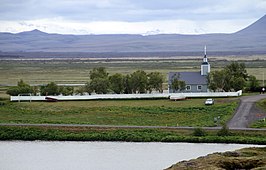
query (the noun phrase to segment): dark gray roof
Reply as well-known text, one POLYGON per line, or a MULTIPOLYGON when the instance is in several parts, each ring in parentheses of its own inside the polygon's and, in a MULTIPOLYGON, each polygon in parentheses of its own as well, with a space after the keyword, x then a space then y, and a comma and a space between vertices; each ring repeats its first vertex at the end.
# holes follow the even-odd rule
POLYGON ((169 75, 168 82, 170 84, 171 84, 172 79, 179 76, 179 80, 185 81, 186 84, 192 84, 203 85, 207 84, 207 80, 206 76, 202 76, 200 72, 169 72, 168 77, 169 75))

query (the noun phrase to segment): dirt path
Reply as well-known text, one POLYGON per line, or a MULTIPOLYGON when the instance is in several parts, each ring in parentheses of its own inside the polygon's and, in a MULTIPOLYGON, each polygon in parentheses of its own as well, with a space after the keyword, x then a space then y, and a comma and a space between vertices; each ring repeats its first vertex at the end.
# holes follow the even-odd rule
POLYGON ((235 114, 231 120, 227 123, 227 125, 230 129, 241 128, 247 128, 252 122, 261 118, 266 117, 266 113, 262 111, 258 108, 255 106, 255 102, 260 100, 266 98, 266 94, 260 94, 262 95, 251 96, 247 96, 241 97, 241 99, 240 104, 235 114))

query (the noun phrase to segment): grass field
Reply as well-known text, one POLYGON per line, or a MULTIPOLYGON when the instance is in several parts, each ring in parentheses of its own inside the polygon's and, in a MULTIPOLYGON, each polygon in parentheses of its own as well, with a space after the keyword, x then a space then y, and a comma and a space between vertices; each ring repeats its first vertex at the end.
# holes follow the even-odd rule
POLYGON ((0 127, 0 140, 47 140, 56 141, 54 140, 63 141, 116 141, 139 142, 181 142, 204 143, 232 143, 255 144, 265 144, 266 142, 265 136, 266 132, 264 131, 230 131, 230 135, 226 136, 221 136, 217 135, 220 130, 205 131, 205 136, 196 136, 192 134, 194 130, 172 129, 131 129, 123 128, 125 129, 109 128, 97 128, 75 127, 0 127))
MULTIPOLYGON (((52 81, 59 83, 86 83, 89 79, 89 71, 96 67, 106 67, 108 72, 111 74, 117 73, 128 74, 140 69, 147 72, 158 71, 165 75, 165 82, 167 82, 167 74, 171 71, 199 71, 202 60, 202 57, 175 57, 177 58, 165 59, 156 59, 152 58, 149 60, 133 59, 135 60, 115 59, 105 59, 99 60, 81 59, 71 60, 73 59, 63 60, 0 60, 0 85, 3 84, 14 85, 21 79, 22 79, 31 84, 41 84, 48 83, 52 81)), ((220 69, 234 61, 244 62, 246 64, 248 73, 255 76, 261 81, 263 77, 263 72, 266 72, 266 56, 261 56, 245 57, 235 58, 231 56, 226 57, 217 57, 215 58, 209 57, 212 70, 220 69)))
POLYGON ((81 124, 104 125, 128 125, 151 126, 194 126, 192 127, 200 126, 216 126, 213 118, 220 116, 221 118, 221 123, 223 123, 230 119, 236 108, 238 100, 235 98, 217 99, 215 105, 211 106, 204 106, 204 99, 192 99, 184 101, 180 101, 176 102, 167 100, 113 100, 86 101, 60 102, 53 103, 41 102, 31 102, 33 103, 26 102, 16 103, 6 102, 6 104, 0 107, 0 123, 38 123, 81 124))
MULTIPOLYGON (((257 121, 253 123, 252 123, 251 127, 256 128, 266 128, 266 120, 264 119, 260 119, 262 120, 257 121)), ((262 100, 261 100, 256 103, 257 107, 259 107, 261 109, 265 112, 266 112, 266 99, 262 100)))

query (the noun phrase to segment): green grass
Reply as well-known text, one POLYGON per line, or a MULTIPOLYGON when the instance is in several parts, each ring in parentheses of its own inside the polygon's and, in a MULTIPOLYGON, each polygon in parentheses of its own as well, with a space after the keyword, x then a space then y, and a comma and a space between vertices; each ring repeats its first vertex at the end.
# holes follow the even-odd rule
MULTIPOLYGON (((128 74, 140 69, 147 72, 158 71, 165 75, 166 81, 168 72, 173 71, 199 71, 202 59, 201 57, 175 57, 177 58, 167 59, 136 60, 125 60, 121 59, 113 60, 77 60, 0 60, 0 84, 12 84, 14 85, 21 79, 30 84, 41 84, 48 83, 52 81, 59 83, 86 83, 89 79, 89 71, 96 67, 106 67, 108 72, 111 74, 117 73, 128 74)), ((237 61, 246 63, 248 73, 257 77, 257 79, 262 80, 262 74, 258 74, 266 71, 266 63, 265 56, 257 57, 259 56, 255 56, 250 59, 245 57, 241 58, 237 58, 237 61), (256 59, 260 57, 260 61, 256 59)), ((228 56, 224 57, 218 57, 214 58, 210 57, 209 60, 213 70, 221 69, 226 65, 232 63, 231 57, 228 56)))
POLYGON ((48 123, 71 124, 111 125, 123 125, 156 126, 190 126, 194 127, 209 126, 217 126, 214 122, 214 117, 221 116, 221 124, 229 120, 236 109, 238 100, 233 98, 217 99, 215 105, 211 106, 204 106, 204 99, 192 99, 184 101, 180 101, 176 102, 167 100, 112 100, 86 101, 75 101, 50 103, 46 102, 26 102, 16 103, 6 102, 6 104, 0 107, 0 123, 48 123))
MULTIPOLYGON (((252 123, 251 126, 251 127, 256 128, 266 128, 266 119, 264 118, 261 119, 257 121, 252 123)), ((258 101, 256 104, 256 106, 265 112, 266 112, 266 99, 265 99, 258 101)), ((266 115, 266 114, 263 114, 259 116, 265 117, 266 115)))
POLYGON ((227 170, 240 169, 247 170, 245 169, 260 170, 265 170, 266 168, 266 148, 264 147, 254 147, 250 148, 246 148, 234 151, 229 151, 222 153, 216 153, 210 154, 206 156, 201 157, 187 161, 183 161, 171 166, 165 170, 185 170, 192 169, 203 170, 210 169, 214 170, 223 169, 227 170))
POLYGON ((204 143, 232 143, 255 144, 266 144, 265 132, 248 132, 232 131, 231 136, 217 136, 217 131, 213 130, 211 131, 207 131, 205 136, 193 136, 193 130, 183 130, 161 129, 133 129, 101 128, 94 128, 72 127, 5 127, 1 126, 0 129, 0 140, 45 140, 72 141, 116 141, 139 142, 181 142, 204 143))

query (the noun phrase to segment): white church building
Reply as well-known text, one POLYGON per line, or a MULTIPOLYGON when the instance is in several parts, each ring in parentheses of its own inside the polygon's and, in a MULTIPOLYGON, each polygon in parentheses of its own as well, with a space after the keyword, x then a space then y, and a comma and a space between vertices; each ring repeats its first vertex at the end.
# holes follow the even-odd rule
POLYGON ((207 76, 209 72, 210 74, 210 64, 209 64, 206 52, 206 47, 205 45, 204 56, 203 61, 201 65, 201 70, 197 72, 169 72, 168 77, 168 87, 169 93, 174 93, 183 92, 181 93, 188 92, 194 92, 192 93, 199 92, 208 92, 208 87, 207 76), (184 90, 180 90, 176 91, 176 90, 172 88, 172 81, 175 79, 177 79, 181 81, 184 81, 186 85, 184 90))

